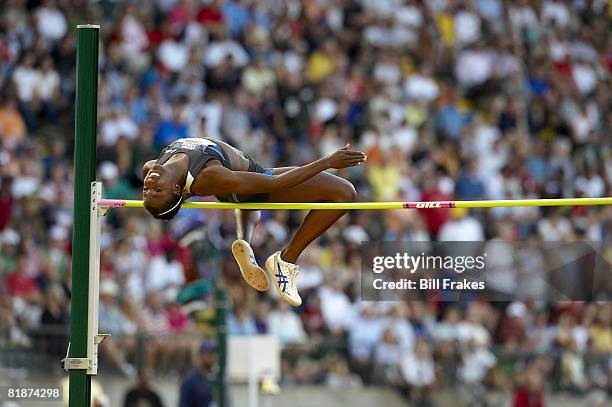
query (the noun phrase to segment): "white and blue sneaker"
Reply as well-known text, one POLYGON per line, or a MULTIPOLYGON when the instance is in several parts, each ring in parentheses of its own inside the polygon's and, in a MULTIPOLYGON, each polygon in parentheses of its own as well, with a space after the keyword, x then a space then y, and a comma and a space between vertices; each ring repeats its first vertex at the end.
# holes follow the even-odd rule
POLYGON ((247 241, 240 239, 233 241, 232 248, 232 253, 238 264, 242 275, 246 282, 258 291, 268 291, 270 284, 267 276, 263 269, 258 266, 252 249, 250 245, 247 241))
POLYGON ((301 305, 302 301, 298 293, 296 285, 297 278, 299 275, 299 266, 282 260, 280 256, 280 250, 268 258, 265 263, 265 270, 273 281, 277 291, 284 300, 292 306, 297 307, 301 305))

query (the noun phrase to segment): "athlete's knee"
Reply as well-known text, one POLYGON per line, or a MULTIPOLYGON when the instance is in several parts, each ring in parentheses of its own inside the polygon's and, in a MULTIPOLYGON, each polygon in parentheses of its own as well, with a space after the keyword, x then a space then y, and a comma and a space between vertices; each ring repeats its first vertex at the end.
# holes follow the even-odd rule
POLYGON ((346 203, 351 202, 355 202, 357 198, 357 193, 353 185, 348 181, 342 180, 335 189, 334 198, 334 202, 342 202, 346 203))

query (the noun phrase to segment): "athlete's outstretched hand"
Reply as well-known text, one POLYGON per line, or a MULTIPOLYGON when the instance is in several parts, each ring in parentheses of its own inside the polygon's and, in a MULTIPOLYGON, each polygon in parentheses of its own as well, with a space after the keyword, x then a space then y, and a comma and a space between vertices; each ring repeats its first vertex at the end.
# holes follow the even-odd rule
POLYGON ((344 168, 358 165, 366 161, 367 157, 363 152, 359 151, 355 151, 349 150, 350 144, 347 143, 343 148, 331 154, 325 158, 329 167, 329 168, 340 169, 344 168))

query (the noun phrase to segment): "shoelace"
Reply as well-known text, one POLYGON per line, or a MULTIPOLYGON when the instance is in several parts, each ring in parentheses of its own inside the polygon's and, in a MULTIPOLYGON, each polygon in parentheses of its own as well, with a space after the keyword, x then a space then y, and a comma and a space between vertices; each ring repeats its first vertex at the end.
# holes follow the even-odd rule
POLYGON ((295 285, 296 280, 299 275, 299 267, 298 265, 294 265, 293 269, 290 271, 289 276, 290 281, 290 285, 297 293, 297 288, 295 285))

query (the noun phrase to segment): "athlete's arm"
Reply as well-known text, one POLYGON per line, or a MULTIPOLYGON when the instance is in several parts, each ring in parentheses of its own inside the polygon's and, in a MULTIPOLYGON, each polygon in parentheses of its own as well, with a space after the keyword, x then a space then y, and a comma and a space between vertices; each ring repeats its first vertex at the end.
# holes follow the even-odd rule
POLYGON ((342 149, 337 151, 330 155, 303 166, 292 169, 282 174, 271 176, 257 173, 241 171, 232 171, 219 164, 215 164, 205 167, 197 181, 203 180, 196 183, 194 191, 197 195, 213 195, 230 193, 241 194, 269 193, 295 186, 311 178, 321 172, 332 168, 339 169, 358 165, 365 161, 367 157, 363 152, 348 150, 348 144, 342 149))
POLYGON ((142 171, 142 177, 144 181, 144 177, 145 179, 151 167, 156 161, 154 160, 149 160, 151 161, 147 161, 143 166, 142 171))

